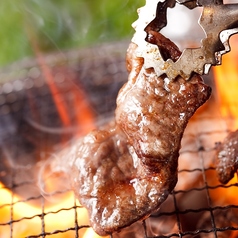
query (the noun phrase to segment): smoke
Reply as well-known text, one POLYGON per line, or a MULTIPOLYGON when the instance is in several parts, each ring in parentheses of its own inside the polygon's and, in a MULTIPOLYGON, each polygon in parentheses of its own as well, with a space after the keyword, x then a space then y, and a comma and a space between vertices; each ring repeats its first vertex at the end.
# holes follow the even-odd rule
POLYGON ((55 153, 50 155, 47 160, 39 162, 37 165, 38 170, 37 171, 37 185, 39 189, 40 194, 48 201, 52 203, 59 202, 60 202, 62 198, 55 195, 60 194, 64 194, 65 192, 70 190, 70 184, 67 175, 68 170, 64 160, 64 156, 60 152, 59 154, 55 153))

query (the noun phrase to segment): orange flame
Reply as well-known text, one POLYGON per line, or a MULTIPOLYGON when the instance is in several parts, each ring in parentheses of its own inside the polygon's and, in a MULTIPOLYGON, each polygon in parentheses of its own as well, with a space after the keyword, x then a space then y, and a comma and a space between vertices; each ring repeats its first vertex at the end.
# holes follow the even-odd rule
MULTIPOLYGON (((220 113, 222 117, 227 123, 229 129, 234 130, 238 129, 238 66, 237 62, 238 58, 238 48, 236 47, 238 42, 238 36, 236 35, 230 39, 231 51, 227 54, 223 56, 222 62, 221 66, 214 67, 214 73, 217 101, 218 99, 220 113)), ((218 205, 222 204, 224 206, 231 205, 238 205, 238 201, 237 196, 238 192, 238 188, 236 185, 238 181, 236 174, 234 177, 229 183, 224 186, 220 186, 220 183, 218 182, 217 175, 215 171, 206 172, 206 176, 209 181, 209 185, 216 189, 210 189, 209 192, 212 200, 215 205, 218 204, 218 205)), ((229 237, 238 237, 238 231, 232 231, 229 237)), ((236 226, 238 224, 232 224, 236 226)))
POLYGON ((71 123, 68 110, 76 110, 80 105, 81 111, 81 112, 76 114, 77 125, 83 125, 80 132, 82 134, 84 134, 90 131, 94 126, 94 119, 93 121, 94 116, 92 112, 86 99, 86 96, 82 90, 74 85, 70 78, 67 79, 67 83, 71 85, 71 93, 73 94, 74 98, 74 106, 73 104, 71 109, 66 104, 64 100, 64 96, 57 87, 53 76, 48 65, 45 62, 44 58, 41 53, 39 49, 38 51, 37 45, 35 50, 37 55, 37 58, 43 74, 49 87, 57 109, 64 126, 69 126, 72 124, 71 123))
POLYGON ((67 83, 71 86, 70 89, 74 99, 74 105, 70 105, 70 107, 65 103, 64 96, 60 90, 57 86, 55 82, 54 77, 49 66, 47 64, 39 46, 38 41, 34 32, 31 28, 31 23, 26 31, 35 54, 36 54, 36 58, 41 69, 43 75, 49 87, 56 107, 60 118, 61 118, 62 122, 65 127, 70 126, 72 123, 69 117, 69 111, 67 110, 72 110, 77 109, 80 105, 81 112, 76 114, 77 125, 83 127, 80 127, 80 135, 87 133, 93 129, 95 123, 94 120, 94 115, 86 99, 86 96, 83 91, 73 83, 72 79, 70 79, 70 75, 64 75, 67 76, 67 83))
MULTIPOLYGON (((43 232, 42 229, 44 229, 45 233, 50 233, 56 230, 66 230, 69 228, 75 227, 75 210, 71 207, 74 207, 74 196, 72 192, 68 192, 66 197, 58 203, 48 207, 45 207, 43 211, 40 207, 37 207, 25 201, 22 201, 20 197, 13 194, 0 183, 0 199, 1 197, 0 206, 0 223, 1 227, 0 232, 0 237, 12 237, 14 238, 32 236, 38 236, 43 232), (43 215, 44 223, 44 228, 42 226, 42 217, 43 215), (11 225, 10 221, 16 221, 11 225), (12 231, 10 230, 12 225, 12 231)), ((85 226, 89 225, 87 210, 81 207, 77 211, 77 220, 78 226, 85 226)), ((86 238, 100 238, 90 227, 86 229, 79 229, 78 233, 79 237, 86 238)), ((60 232, 54 235, 50 237, 65 238, 73 237, 76 231, 69 231, 61 233, 60 232)), ((76 207, 81 205, 76 201, 76 207)))
MULTIPOLYGON (((65 238, 76 236, 74 229, 76 220, 78 226, 89 226, 89 221, 87 211, 85 208, 80 207, 75 214, 75 201, 73 192, 68 192, 61 201, 56 204, 45 207, 43 211, 41 207, 32 205, 29 201, 24 201, 18 196, 6 188, 0 182, 0 237, 12 237, 14 238, 30 236, 35 236, 39 237, 39 234, 46 233, 51 233, 55 231, 62 231, 66 230, 65 232, 60 232, 50 237, 65 238), (68 231, 67 231, 68 228, 74 228, 68 231)), ((94 115, 86 99, 86 97, 83 91, 75 85, 67 74, 67 81, 70 85, 71 91, 73 95, 73 105, 68 105, 64 100, 64 96, 56 84, 50 68, 46 63, 33 34, 29 31, 27 31, 33 48, 36 54, 39 65, 41 67, 42 73, 49 87, 59 116, 64 127, 71 126, 72 122, 69 116, 69 110, 73 110, 78 111, 77 108, 80 108, 81 112, 77 114, 75 119, 78 126, 81 126, 79 131, 75 131, 75 134, 79 136, 88 132, 94 127, 94 115)), ((100 238, 91 228, 78 229, 79 237, 86 238, 100 238)), ((81 205, 77 202, 76 202, 76 207, 81 205)))
MULTIPOLYGON (((229 124, 231 130, 236 130, 238 127, 238 67, 237 61, 238 57, 238 49, 236 46, 238 42, 238 36, 236 35, 230 39, 231 51, 227 54, 223 56, 223 61, 221 66, 214 67, 214 74, 216 89, 217 98, 219 103, 219 108, 221 115, 229 124)), ((226 200, 225 203, 228 204, 238 204, 238 200, 236 195, 238 191, 237 187, 233 187, 228 189, 221 189, 221 195, 222 193, 221 199, 226 200)), ((229 182, 228 186, 237 182, 237 175, 229 182)), ((217 177, 215 175, 208 177, 217 177)))
POLYGON ((237 62, 238 58, 238 49, 236 46, 238 42, 238 36, 236 35, 230 39, 231 47, 232 51, 227 54, 223 56, 222 65, 220 66, 214 67, 214 71, 215 81, 217 93, 217 97, 220 104, 219 106, 221 114, 224 118, 231 119, 236 119, 232 129, 236 129, 238 126, 238 96, 237 98, 238 90, 238 66, 237 62))

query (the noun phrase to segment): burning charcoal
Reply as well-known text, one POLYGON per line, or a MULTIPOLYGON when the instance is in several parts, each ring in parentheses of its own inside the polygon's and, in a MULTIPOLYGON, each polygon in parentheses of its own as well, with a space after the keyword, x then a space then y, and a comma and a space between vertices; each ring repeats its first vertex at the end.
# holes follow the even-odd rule
MULTIPOLYGON (((177 170, 179 151, 183 132, 190 118, 195 112, 210 96, 211 88, 203 83, 202 78, 196 74, 188 81, 180 77, 170 81, 164 76, 158 77, 153 69, 144 69, 143 64, 143 58, 138 58, 136 54, 137 46, 131 42, 127 55, 127 63, 129 74, 128 81, 119 92, 115 114, 115 121, 101 129, 93 131, 83 138, 75 142, 71 148, 65 150, 51 166, 54 171, 63 171, 69 175, 72 187, 81 204, 86 207, 89 213, 91 225, 98 234, 105 235, 117 231, 137 221, 145 218, 158 209, 173 189, 177 181, 177 170)), ((166 54, 177 52, 173 43, 159 34, 154 33, 155 42, 162 42, 166 39, 167 50, 166 54)))
POLYGON ((216 148, 217 150, 216 161, 217 165, 216 169, 220 182, 224 184, 228 183, 234 176, 235 172, 237 172, 238 166, 238 130, 229 133, 222 143, 218 143, 216 148))

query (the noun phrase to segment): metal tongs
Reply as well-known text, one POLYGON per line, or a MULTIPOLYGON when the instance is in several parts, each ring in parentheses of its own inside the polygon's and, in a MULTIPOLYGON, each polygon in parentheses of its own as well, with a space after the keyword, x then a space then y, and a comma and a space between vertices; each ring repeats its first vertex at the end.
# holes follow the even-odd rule
POLYGON ((230 51, 229 40, 230 36, 238 32, 238 4, 223 4, 223 0, 166 0, 162 2, 157 0, 147 0, 146 5, 138 10, 139 19, 134 24, 136 32, 132 40, 138 45, 138 56, 144 57, 144 67, 149 68, 153 67, 157 75, 159 76, 165 73, 170 80, 174 79, 179 75, 186 79, 189 79, 192 73, 195 72, 201 75, 206 74, 209 72, 211 66, 221 65, 222 55, 230 51), (175 63, 172 59, 163 60, 163 59, 157 46, 145 41, 147 32, 151 30, 158 32, 167 25, 167 9, 174 7, 176 3, 184 6, 192 10, 196 7, 203 7, 203 9, 199 20, 199 24, 206 34, 206 38, 201 40, 201 47, 197 48, 185 48, 179 58, 175 63), (141 31, 144 31, 145 38, 141 39, 141 31), (149 10, 154 11, 148 19, 149 10), (152 20, 147 20, 152 18, 152 20))

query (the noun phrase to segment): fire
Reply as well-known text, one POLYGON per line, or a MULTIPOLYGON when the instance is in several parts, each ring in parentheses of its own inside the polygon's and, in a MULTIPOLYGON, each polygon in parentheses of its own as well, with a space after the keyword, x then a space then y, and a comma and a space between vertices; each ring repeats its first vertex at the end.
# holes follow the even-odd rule
POLYGON ((232 129, 238 129, 238 99, 237 95, 238 89, 238 78, 237 80, 238 70, 237 60, 238 54, 238 50, 236 46, 238 42, 238 36, 236 35, 231 37, 230 42, 232 51, 227 54, 223 55, 222 65, 220 66, 214 67, 214 75, 217 93, 217 98, 219 102, 219 106, 221 114, 224 118, 235 119, 235 122, 232 129))
POLYGON ((38 62, 41 68, 42 72, 49 87, 57 109, 59 116, 61 119, 64 126, 66 127, 71 125, 71 123, 70 119, 68 115, 68 110, 76 109, 80 105, 82 113, 77 113, 76 117, 76 121, 79 126, 82 125, 80 133, 81 135, 86 133, 90 131, 94 126, 94 116, 86 99, 86 96, 82 90, 74 85, 70 78, 70 76, 68 76, 67 81, 71 86, 71 92, 74 96, 74 106, 73 104, 71 109, 68 107, 64 100, 64 96, 57 87, 53 75, 50 70, 49 66, 46 63, 39 49, 35 45, 35 49, 37 57, 38 62))
MULTIPOLYGON (((227 124, 227 128, 232 131, 238 129, 238 99, 237 95, 238 91, 238 66, 237 64, 238 50, 236 46, 238 42, 238 36, 236 35, 230 39, 231 51, 227 54, 223 56, 222 65, 220 66, 214 67, 214 75, 216 90, 216 95, 219 106, 220 116, 225 120, 227 124)), ((212 201, 214 205, 223 206, 234 205, 238 205, 238 201, 237 196, 238 191, 237 182, 238 182, 237 173, 234 177, 229 183, 225 185, 221 185, 217 179, 216 173, 214 170, 206 173, 206 177, 209 181, 209 186, 214 187, 208 190, 212 201)), ((230 237, 237 237, 238 233, 237 231, 233 231, 230 237)), ((234 224, 235 227, 238 224, 234 224)))
POLYGON ((75 118, 77 125, 81 125, 80 130, 75 132, 75 135, 78 134, 80 135, 88 133, 93 128, 95 123, 94 119, 94 115, 90 107, 88 102, 87 102, 85 93, 78 87, 74 83, 70 77, 72 75, 65 75, 67 78, 67 82, 70 86, 70 90, 74 97, 74 101, 73 105, 67 105, 62 94, 60 90, 55 82, 53 72, 52 74, 51 69, 47 64, 41 50, 39 46, 39 42, 35 35, 31 25, 29 25, 26 30, 29 40, 31 44, 42 73, 44 77, 46 82, 48 85, 50 90, 56 107, 60 118, 64 127, 73 125, 68 115, 70 110, 76 110, 80 104, 81 113, 77 113, 76 118, 75 118))
MULTIPOLYGON (((86 238, 100 238, 89 226, 89 220, 87 210, 80 206, 79 202, 75 201, 73 191, 63 195, 59 201, 58 197, 56 202, 42 208, 43 197, 38 206, 31 204, 28 200, 26 201, 5 187, 0 182, 0 237, 11 237, 15 238, 22 237, 39 237, 42 233, 49 234, 56 231, 59 231, 50 237, 65 238, 75 236, 75 222, 77 222, 77 226, 83 226, 84 228, 78 230, 79 237, 86 238), (79 207, 75 211, 75 206, 79 207)), ((69 105, 65 102, 64 95, 57 86, 50 68, 46 63, 42 54, 35 41, 32 41, 37 58, 40 67, 45 80, 49 87, 56 107, 58 115, 61 120, 63 127, 75 126, 75 136, 81 136, 89 132, 95 126, 94 115, 87 100, 87 98, 83 90, 74 84, 69 75, 65 75, 67 82, 70 86, 71 95, 73 95, 72 105, 69 105), (73 118, 74 124, 70 116, 69 109, 78 112, 80 107, 80 112, 73 118)), ((55 188, 55 184, 50 184, 51 188, 55 188)), ((64 143, 68 138, 61 138, 64 143)))
MULTIPOLYGON (((1 227, 0 234, 1 237, 10 237, 11 231, 10 225, 10 221, 17 221, 14 223, 12 223, 12 237, 19 237, 36 236, 42 233, 42 208, 31 204, 21 199, 19 196, 15 195, 0 183, 0 195, 1 199, 0 206, 0 223, 1 227), (11 210, 11 203, 13 204, 12 206, 13 210, 11 210)), ((44 215, 43 217, 45 226, 43 231, 46 233, 50 233, 56 230, 66 230, 69 228, 75 227, 75 210, 71 207, 78 206, 81 208, 77 209, 77 218, 78 226, 88 226, 89 224, 87 210, 81 207, 79 203, 74 204, 74 197, 73 192, 68 192, 63 200, 44 208, 44 215)), ((80 237, 87 238, 100 238, 92 229, 86 228, 88 229, 79 229, 78 233, 80 237)), ((68 232, 58 233, 54 235, 51 235, 51 237, 63 238, 72 237, 75 231, 70 231, 68 232)))

